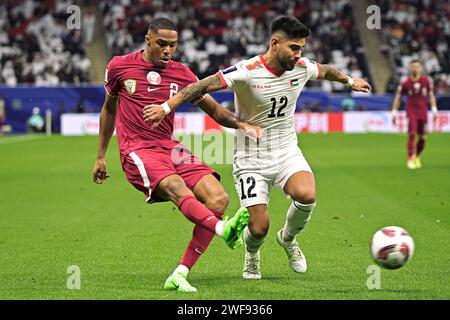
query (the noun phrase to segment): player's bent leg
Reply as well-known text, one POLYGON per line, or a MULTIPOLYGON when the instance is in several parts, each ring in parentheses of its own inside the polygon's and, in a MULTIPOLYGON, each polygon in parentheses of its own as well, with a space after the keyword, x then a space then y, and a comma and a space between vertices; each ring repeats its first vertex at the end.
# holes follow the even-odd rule
POLYGON ((231 229, 235 230, 239 226, 242 230, 244 226, 237 223, 231 227, 220 220, 221 214, 215 214, 194 197, 194 194, 189 190, 179 175, 171 175, 161 180, 155 191, 160 198, 169 200, 177 204, 180 210, 188 219, 196 224, 193 240, 189 243, 188 251, 197 253, 197 257, 183 257, 182 261, 175 271, 169 276, 164 285, 164 289, 169 290, 175 290, 183 292, 197 292, 196 288, 190 285, 187 279, 188 272, 198 258, 200 254, 204 252, 211 241, 214 234, 218 234, 225 238, 223 235, 225 231, 231 229), (223 233, 218 232, 218 227, 221 227, 223 233))
POLYGON ((288 209, 285 225, 277 234, 277 242, 285 251, 288 257, 288 261, 291 268, 296 272, 301 273, 306 272, 307 268, 306 259, 297 242, 296 237, 305 226, 310 219, 311 215, 316 203, 316 192, 314 176, 311 172, 303 171, 295 173, 289 178, 284 187, 284 192, 292 198, 293 202, 288 209))
POLYGON ((215 226, 220 220, 208 209, 199 201, 195 197, 191 190, 187 187, 182 179, 179 175, 173 174, 161 180, 156 189, 157 195, 160 197, 171 201, 178 206, 180 210, 186 218, 192 222, 205 228, 215 233, 215 226))
MULTIPOLYGON (((218 180, 213 174, 207 174, 202 177, 195 186, 193 191, 197 198, 204 202, 207 207, 218 216, 222 217, 225 210, 229 202, 229 198, 223 187, 218 180)), ((242 244, 241 235, 246 224, 247 226, 249 214, 245 208, 240 208, 232 218, 225 218, 223 228, 223 238, 230 248, 234 249, 242 244)))
MULTIPOLYGON (((200 200, 206 207, 212 211, 217 218, 222 219, 223 214, 228 204, 228 196, 216 177, 211 174, 206 174, 199 180, 192 191, 198 200, 200 200)), ((180 262, 179 266, 183 271, 183 266, 187 268, 190 271, 203 253, 205 253, 216 234, 198 225, 196 225, 193 230, 192 237, 184 253, 180 262)))
POLYGON ((162 180, 161 181, 157 188, 158 196, 163 197, 177 204, 181 212, 192 222, 203 227, 224 239, 228 246, 233 249, 236 248, 239 243, 239 238, 243 229, 248 222, 248 213, 246 209, 240 210, 231 218, 226 221, 222 221, 214 215, 212 211, 207 208, 199 201, 195 197, 193 193, 189 190, 179 175, 172 175, 162 180))
POLYGON ((227 207, 229 203, 229 197, 223 187, 217 179, 212 174, 208 174, 203 176, 195 186, 193 190, 194 195, 208 208, 217 212, 221 212, 223 216, 223 214, 227 207))
POLYGON ((258 204, 247 208, 250 214, 249 225, 244 230, 245 256, 243 274, 243 279, 253 280, 261 278, 260 263, 260 249, 264 242, 268 231, 270 222, 267 204, 258 204))
MULTIPOLYGON (((171 201, 178 206, 185 197, 194 197, 192 192, 187 187, 179 175, 174 174, 162 179, 155 190, 156 195, 162 199, 171 201)), ((180 264, 170 276, 166 280, 164 284, 164 290, 175 290, 181 292, 197 292, 196 288, 189 284, 187 277, 190 269, 193 265, 183 260, 180 264)), ((197 224, 193 229, 199 228, 213 235, 213 233, 198 225, 198 218, 191 217, 189 211, 185 212, 181 209, 180 209, 187 218, 197 224)), ((188 245, 196 246, 194 242, 188 245)))

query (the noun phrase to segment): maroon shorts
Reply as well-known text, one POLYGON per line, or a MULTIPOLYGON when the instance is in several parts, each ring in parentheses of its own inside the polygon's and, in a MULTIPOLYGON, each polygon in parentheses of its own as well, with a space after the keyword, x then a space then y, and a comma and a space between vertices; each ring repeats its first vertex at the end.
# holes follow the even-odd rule
POLYGON ((426 129, 427 121, 428 120, 416 117, 409 117, 408 120, 408 133, 411 134, 418 134, 422 135, 422 134, 426 133, 426 129))
POLYGON ((147 202, 149 203, 167 201, 160 198, 153 192, 161 180, 170 175, 175 174, 180 175, 187 187, 192 190, 202 177, 208 174, 212 174, 220 181, 220 175, 195 157, 188 149, 179 147, 169 149, 158 147, 152 148, 140 149, 133 152, 126 156, 124 160, 123 169, 129 182, 137 189, 145 193, 147 202))

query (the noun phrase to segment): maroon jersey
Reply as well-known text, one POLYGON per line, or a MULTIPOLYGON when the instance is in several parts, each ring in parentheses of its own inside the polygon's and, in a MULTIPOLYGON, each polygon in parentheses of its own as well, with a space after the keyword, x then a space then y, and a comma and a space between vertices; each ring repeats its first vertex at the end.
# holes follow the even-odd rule
POLYGON ((116 130, 120 151, 121 164, 128 154, 139 149, 157 146, 165 148, 172 148, 180 142, 172 138, 174 119, 174 111, 167 115, 162 121, 157 128, 151 129, 151 123, 144 122, 143 115, 143 109, 146 105, 163 103, 183 88, 191 83, 198 81, 197 77, 192 73, 188 67, 178 62, 170 61, 164 69, 157 68, 153 65, 143 60, 142 51, 138 51, 122 56, 114 56, 107 66, 105 76, 105 88, 109 96, 119 96, 116 117, 116 130))
POLYGON ((415 81, 409 77, 402 81, 397 90, 401 95, 407 95, 406 112, 408 117, 418 118, 426 120, 427 118, 427 100, 430 93, 433 89, 432 81, 426 76, 422 76, 416 81, 415 81))

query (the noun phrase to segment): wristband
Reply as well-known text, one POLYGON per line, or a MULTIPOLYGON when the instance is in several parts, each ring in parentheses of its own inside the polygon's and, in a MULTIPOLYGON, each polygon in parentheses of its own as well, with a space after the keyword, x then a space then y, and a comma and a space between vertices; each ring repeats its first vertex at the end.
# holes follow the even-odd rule
POLYGON ((353 86, 354 80, 349 76, 348 75, 348 79, 346 85, 346 86, 351 87, 353 86))
POLYGON ((165 102, 162 104, 161 105, 163 108, 166 115, 170 113, 172 111, 170 107, 167 102, 165 102))
POLYGON ((431 109, 433 113, 437 113, 438 111, 437 106, 432 106, 431 109))

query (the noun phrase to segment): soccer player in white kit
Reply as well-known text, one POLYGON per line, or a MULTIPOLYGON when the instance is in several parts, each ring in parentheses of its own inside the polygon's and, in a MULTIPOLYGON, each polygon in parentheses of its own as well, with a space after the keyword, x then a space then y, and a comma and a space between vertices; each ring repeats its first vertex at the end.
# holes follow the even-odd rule
POLYGON ((200 81, 189 85, 160 106, 150 105, 144 108, 144 119, 148 122, 153 122, 153 126, 157 126, 164 116, 184 102, 192 101, 207 93, 227 88, 232 89, 235 93, 236 116, 241 120, 263 128, 263 137, 257 142, 253 142, 238 131, 234 160, 234 177, 236 189, 242 206, 247 208, 250 214, 249 225, 244 229, 245 257, 243 277, 247 279, 260 279, 260 250, 269 229, 269 216, 268 207, 270 191, 273 185, 279 188, 293 200, 287 211, 285 225, 277 232, 277 242, 287 253, 289 265, 295 272, 302 273, 307 269, 306 259, 296 240, 296 236, 306 225, 316 204, 316 191, 314 175, 297 144, 297 137, 294 125, 294 116, 297 99, 307 81, 323 79, 347 84, 353 91, 370 92, 370 85, 363 79, 353 79, 334 67, 318 63, 300 56, 311 31, 294 17, 282 16, 272 21, 270 46, 268 52, 240 62, 200 81))

